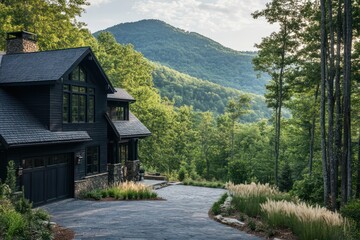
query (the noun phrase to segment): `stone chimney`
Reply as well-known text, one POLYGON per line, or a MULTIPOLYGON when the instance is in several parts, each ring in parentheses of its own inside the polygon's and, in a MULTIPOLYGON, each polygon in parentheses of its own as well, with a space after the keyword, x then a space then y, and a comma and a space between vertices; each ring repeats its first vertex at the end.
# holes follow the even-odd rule
POLYGON ((13 32, 7 33, 7 37, 6 52, 8 54, 21 53, 34 52, 38 51, 37 41, 37 37, 36 34, 24 31, 20 31, 18 32, 13 32))

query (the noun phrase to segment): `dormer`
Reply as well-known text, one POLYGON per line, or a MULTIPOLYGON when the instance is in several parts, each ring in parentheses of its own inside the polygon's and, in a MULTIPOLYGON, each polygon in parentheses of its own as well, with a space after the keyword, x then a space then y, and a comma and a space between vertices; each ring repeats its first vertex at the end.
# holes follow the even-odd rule
POLYGON ((107 99, 107 114, 112 121, 129 121, 129 104, 135 102, 135 99, 128 93, 123 89, 119 88, 115 88, 116 92, 112 94, 108 94, 107 99))

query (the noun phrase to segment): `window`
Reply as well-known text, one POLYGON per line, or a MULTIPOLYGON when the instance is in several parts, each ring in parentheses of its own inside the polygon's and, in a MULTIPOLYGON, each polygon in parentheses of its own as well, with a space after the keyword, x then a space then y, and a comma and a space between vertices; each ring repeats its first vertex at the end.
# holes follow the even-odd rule
POLYGON ((129 109, 125 106, 110 106, 112 107, 108 107, 107 112, 108 112, 108 116, 112 119, 110 120, 119 121, 124 120, 128 120, 128 116, 127 109, 129 109))
POLYGON ((72 85, 68 84, 64 84, 63 89, 63 123, 74 123, 95 122, 95 90, 94 88, 72 85))
POLYGON ((86 174, 92 174, 99 173, 100 160, 99 155, 99 146, 94 146, 92 147, 88 147, 86 150, 86 174))
POLYGON ((128 161, 128 143, 123 143, 121 144, 120 145, 120 158, 119 158, 121 163, 123 163, 127 161, 128 161))
POLYGON ((22 165, 23 169, 27 169, 32 168, 41 167, 53 165, 62 164, 66 164, 70 162, 72 158, 72 154, 70 153, 66 153, 64 154, 60 154, 48 156, 44 156, 27 158, 22 160, 22 165))
POLYGON ((82 67, 78 66, 70 73, 69 79, 73 81, 77 81, 84 82, 86 81, 86 73, 82 67))

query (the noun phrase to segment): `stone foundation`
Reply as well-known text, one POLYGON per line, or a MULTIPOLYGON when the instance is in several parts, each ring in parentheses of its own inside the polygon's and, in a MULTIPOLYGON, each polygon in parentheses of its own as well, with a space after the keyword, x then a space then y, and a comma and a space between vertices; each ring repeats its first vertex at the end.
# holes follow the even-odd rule
POLYGON ((131 181, 138 181, 139 175, 140 165, 140 161, 138 160, 130 160, 132 161, 127 161, 125 162, 126 170, 126 180, 131 181))
POLYGON ((123 175, 122 172, 122 167, 120 163, 118 164, 108 164, 108 180, 109 184, 113 184, 120 183, 122 180, 123 175))
POLYGON ((84 177, 83 179, 75 181, 75 197, 79 197, 81 193, 86 191, 90 191, 94 189, 100 188, 104 188, 108 186, 108 172, 104 173, 102 173, 94 175, 84 177))

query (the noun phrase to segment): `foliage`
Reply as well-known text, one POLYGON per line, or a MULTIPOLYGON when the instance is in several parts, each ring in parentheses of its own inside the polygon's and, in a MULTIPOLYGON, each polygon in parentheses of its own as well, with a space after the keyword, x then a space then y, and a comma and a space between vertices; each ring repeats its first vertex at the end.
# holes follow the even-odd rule
MULTIPOLYGON (((198 78, 208 80, 223 86, 235 88, 243 91, 261 94, 264 92, 264 86, 267 81, 267 76, 257 78, 252 66, 251 62, 256 53, 252 52, 240 52, 224 47, 218 43, 199 34, 190 32, 175 28, 159 20, 143 20, 135 23, 127 23, 116 25, 105 30, 111 32, 119 43, 126 44, 133 44, 138 52, 139 50, 146 58, 172 68, 176 70, 198 78)), ((99 32, 93 34, 97 36, 99 32)))
POLYGON ((186 177, 186 172, 187 174, 186 168, 182 166, 179 171, 178 174, 178 180, 182 182, 186 177))
MULTIPOLYGON (((37 239, 52 239, 52 232, 50 226, 45 222, 49 222, 50 218, 49 214, 44 210, 41 209, 33 210, 31 205, 28 200, 25 199, 23 194, 17 197, 11 195, 10 187, 6 184, 0 184, 0 239, 30 239, 28 240, 37 239)), ((6 180, 6 182, 11 182, 11 179, 15 178, 14 165, 9 162, 8 167, 8 172, 7 177, 10 177, 10 180, 6 180)))
POLYGON ((225 193, 219 198, 219 200, 214 203, 211 208, 211 211, 213 215, 217 215, 221 213, 221 206, 225 201, 227 199, 228 195, 229 194, 225 193))
POLYGON ((16 191, 16 172, 15 165, 14 161, 9 161, 7 167, 7 175, 6 177, 5 184, 8 185, 11 190, 12 193, 16 191))
POLYGON ((235 184, 245 183, 246 182, 248 178, 247 174, 248 172, 248 168, 247 164, 238 160, 236 160, 229 163, 229 170, 228 177, 229 175, 229 180, 235 184))
POLYGON ((314 204, 321 204, 323 201, 323 189, 322 180, 321 176, 317 175, 313 175, 305 174, 302 180, 295 181, 293 188, 290 192, 291 195, 296 196, 297 196, 304 201, 314 204))
POLYGON ((344 239, 345 234, 345 230, 347 226, 346 222, 339 213, 332 212, 324 208, 317 206, 314 207, 302 202, 296 203, 285 201, 277 201, 267 200, 267 202, 261 204, 261 209, 264 213, 265 218, 272 227, 289 227, 296 235, 301 240, 313 239, 324 240, 331 240, 344 239))
POLYGON ((108 188, 102 189, 97 189, 86 192, 81 195, 86 198, 90 198, 96 200, 100 200, 103 198, 109 197, 113 198, 117 200, 141 200, 156 199, 157 195, 151 188, 140 183, 128 182, 123 182, 125 183, 120 183, 108 188))
MULTIPOLYGON (((239 90, 226 87, 190 76, 186 74, 178 72, 170 68, 163 66, 158 63, 154 63, 154 70, 152 74, 155 87, 158 88, 162 97, 166 97, 172 100, 175 106, 179 107, 183 105, 193 106, 194 110, 201 111, 211 111, 218 114, 224 113, 227 102, 231 99, 245 93, 239 90)), ((264 118, 270 118, 272 112, 267 107, 264 99, 262 96, 254 94, 248 94, 252 97, 251 106, 252 112, 247 116, 244 117, 242 121, 247 122, 252 122, 264 118)))
POLYGON ((352 229, 349 230, 349 235, 354 239, 359 239, 360 237, 360 199, 356 199, 351 201, 340 209, 342 216, 350 220, 350 222, 352 225, 352 229))
POLYGON ((292 189, 293 182, 292 177, 292 172, 290 166, 288 162, 286 162, 281 171, 279 181, 279 190, 282 191, 288 192, 289 191, 292 189))
POLYGON ((226 185, 222 182, 210 181, 197 181, 189 179, 185 179, 183 182, 184 185, 196 186, 212 188, 224 188, 225 186, 226 185))

